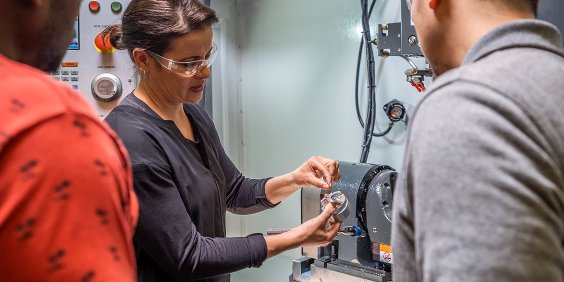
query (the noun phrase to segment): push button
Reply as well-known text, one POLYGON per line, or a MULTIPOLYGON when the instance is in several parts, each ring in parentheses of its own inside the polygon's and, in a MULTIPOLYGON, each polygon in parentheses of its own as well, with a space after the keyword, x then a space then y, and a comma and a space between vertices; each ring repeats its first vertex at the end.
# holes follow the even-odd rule
POLYGON ((110 102, 120 97, 122 93, 122 84, 120 79, 116 76, 112 74, 108 73, 103 73, 94 78, 91 84, 91 88, 93 96, 98 100, 104 102, 110 102))
POLYGON ((78 67, 78 62, 62 62, 61 65, 61 67, 78 67))
POLYGON ((111 9, 113 13, 117 13, 116 14, 121 12, 122 10, 122 4, 119 2, 116 1, 111 3, 111 9))
POLYGON ((98 13, 100 10, 100 3, 97 1, 90 1, 89 4, 89 10, 93 13, 98 13))
POLYGON ((114 52, 115 48, 111 45, 109 36, 105 36, 103 35, 105 34, 101 33, 96 36, 94 43, 95 47, 97 51, 103 54, 110 54, 114 52))

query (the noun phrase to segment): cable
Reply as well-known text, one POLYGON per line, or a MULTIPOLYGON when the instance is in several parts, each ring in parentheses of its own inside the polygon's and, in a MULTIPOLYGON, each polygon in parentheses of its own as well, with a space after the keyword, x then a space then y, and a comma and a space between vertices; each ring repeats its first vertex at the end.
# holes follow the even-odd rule
POLYGON ((365 127, 364 126, 364 131, 360 162, 364 163, 367 161, 370 149, 375 122, 375 117, 376 113, 375 108, 375 88, 376 88, 374 75, 375 71, 374 63, 374 55, 372 47, 370 30, 368 10, 368 0, 361 0, 362 12, 362 25, 366 51, 367 69, 369 94, 368 97, 368 108, 365 127))
MULTIPOLYGON (((362 119, 360 111, 359 98, 359 87, 360 73, 360 69, 362 57, 362 52, 364 45, 364 38, 362 38, 360 42, 360 44, 357 58, 355 86, 355 103, 357 116, 360 124, 363 129, 364 127, 364 122, 362 119)), ((376 1, 377 0, 373 0, 371 4, 370 9, 368 16, 370 18, 372 14, 376 1)))
POLYGON ((392 122, 390 122, 387 129, 381 133, 372 133, 372 136, 375 137, 383 137, 387 135, 392 129, 394 125, 394 123, 392 122))
POLYGON ((363 39, 361 42, 359 50, 359 55, 357 61, 355 88, 355 105, 359 122, 364 129, 363 140, 360 162, 366 162, 370 151, 370 147, 373 137, 382 137, 388 134, 391 130, 394 124, 390 122, 388 129, 380 133, 375 133, 374 131, 376 120, 376 93, 375 70, 375 65, 374 54, 371 42, 372 40, 370 33, 370 25, 369 21, 375 5, 376 0, 373 0, 370 6, 367 10, 368 0, 361 0, 362 13, 363 39), (363 46, 366 48, 366 52, 368 84, 369 91, 366 118, 366 125, 362 120, 358 98, 359 94, 358 87, 359 89, 360 66, 363 46))
MULTIPOLYGON (((367 113, 366 123, 364 127, 363 140, 360 161, 361 163, 366 161, 371 143, 371 139, 370 128, 370 123, 372 111, 371 104, 372 106, 372 96, 369 92, 368 101, 368 108, 367 113)), ((366 8, 367 0, 361 0, 362 16, 361 16, 363 32, 363 41, 366 40, 367 26, 365 25, 366 13, 366 8)), ((367 70, 369 79, 370 81, 370 61, 367 64, 367 70)), ((367 52, 367 58, 370 56, 367 52)))
POLYGON ((375 66, 374 54, 371 42, 372 40, 370 33, 370 25, 369 21, 376 3, 376 0, 372 0, 370 7, 368 9, 368 0, 361 0, 363 37, 360 43, 355 76, 355 109, 360 125, 364 128, 362 149, 360 162, 366 162, 369 154, 371 142, 373 137, 382 137, 387 135, 391 130, 394 123, 390 123, 387 129, 380 133, 375 133, 374 130, 376 122, 376 95, 375 66), (368 84, 369 90, 366 117, 366 125, 361 116, 359 98, 360 70, 362 59, 362 52, 365 47, 366 52, 368 84))
POLYGON ((364 128, 364 122, 362 119, 360 111, 359 98, 359 83, 360 69, 362 56, 363 44, 364 46, 364 41, 362 38, 360 45, 357 60, 356 72, 355 87, 355 101, 356 111, 357 117, 362 128, 364 128))
POLYGON ((373 0, 370 7, 368 17, 370 18, 372 14, 376 1, 377 0, 373 0))
POLYGON ((411 66, 413 69, 418 70, 419 70, 419 69, 415 63, 409 58, 406 56, 401 55, 400 57, 407 61, 411 66))

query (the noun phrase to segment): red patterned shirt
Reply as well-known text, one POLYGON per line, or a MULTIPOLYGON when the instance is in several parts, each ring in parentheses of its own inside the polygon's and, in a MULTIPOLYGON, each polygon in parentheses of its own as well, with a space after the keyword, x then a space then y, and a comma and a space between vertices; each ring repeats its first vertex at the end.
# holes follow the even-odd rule
POLYGON ((132 177, 127 154, 116 134, 95 115, 93 110, 79 94, 63 84, 52 80, 45 73, 0 56, 0 281, 135 281, 135 258, 132 239, 138 214, 138 204, 132 188, 132 177))

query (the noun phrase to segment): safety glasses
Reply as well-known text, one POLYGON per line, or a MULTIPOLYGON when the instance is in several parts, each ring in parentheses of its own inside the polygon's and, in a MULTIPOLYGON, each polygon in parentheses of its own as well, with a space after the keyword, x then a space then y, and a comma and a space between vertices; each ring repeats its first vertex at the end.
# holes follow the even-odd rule
POLYGON ((187 77, 192 77, 205 67, 210 67, 215 60, 217 53, 217 47, 215 43, 212 43, 212 47, 203 60, 198 60, 186 62, 180 62, 169 59, 148 50, 144 50, 163 67, 171 71, 187 77))

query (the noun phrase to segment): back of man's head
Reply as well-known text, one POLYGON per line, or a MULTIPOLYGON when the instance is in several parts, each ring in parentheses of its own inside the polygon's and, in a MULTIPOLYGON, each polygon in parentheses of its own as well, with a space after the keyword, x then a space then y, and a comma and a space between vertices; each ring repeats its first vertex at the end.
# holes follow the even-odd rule
POLYGON ((0 35, 2 39, 0 43, 0 54, 12 59, 46 71, 55 71, 58 67, 74 34, 74 20, 77 16, 81 0, 1 0, 0 5, 0 35))
POLYGON ((469 49, 484 35, 499 26, 516 20, 531 19, 535 17, 537 8, 538 0, 412 0, 412 17, 424 53, 433 68, 435 75, 439 75, 450 69, 460 66, 469 49))

